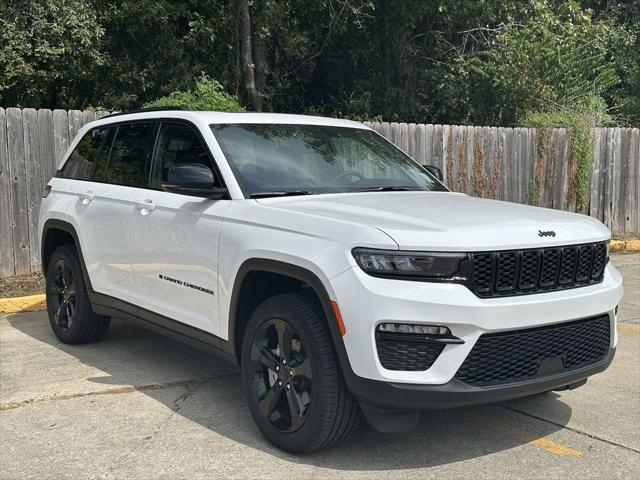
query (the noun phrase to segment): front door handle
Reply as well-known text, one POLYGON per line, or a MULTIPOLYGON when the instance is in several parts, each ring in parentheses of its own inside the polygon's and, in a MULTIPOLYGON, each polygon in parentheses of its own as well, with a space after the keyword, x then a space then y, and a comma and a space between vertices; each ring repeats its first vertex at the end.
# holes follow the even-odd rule
POLYGON ((81 200, 83 205, 86 205, 93 201, 95 197, 95 195, 92 191, 88 191, 80 195, 81 200))
POLYGON ((144 200, 135 202, 135 207, 139 210, 142 215, 147 215, 155 210, 156 206, 156 204, 150 199, 146 199, 144 200))

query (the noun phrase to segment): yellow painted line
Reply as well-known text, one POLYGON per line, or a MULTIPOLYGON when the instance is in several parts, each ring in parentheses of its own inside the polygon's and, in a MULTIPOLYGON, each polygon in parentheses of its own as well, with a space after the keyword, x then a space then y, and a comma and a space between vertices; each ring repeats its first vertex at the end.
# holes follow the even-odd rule
POLYGON ((625 242, 620 240, 611 240, 609 243, 609 249, 612 251, 618 251, 625 250, 626 246, 625 242))
POLYGON ((640 333, 640 326, 632 325, 628 324, 618 323, 617 326, 618 330, 627 332, 636 333, 640 333))
POLYGON ((525 443, 540 448, 549 453, 558 456, 582 457, 584 453, 579 450, 563 445, 547 438, 537 436, 531 432, 503 422, 498 422, 476 414, 468 415, 469 419, 501 435, 507 435, 525 443))
POLYGON ((568 447, 545 438, 539 438, 527 442, 530 444, 541 448, 552 454, 559 456, 568 456, 581 457, 584 455, 581 451, 568 447))
POLYGON ((611 240, 609 243, 609 247, 610 251, 640 251, 640 240, 634 240, 611 240))
POLYGON ((3 314, 37 311, 46 309, 45 300, 45 294, 37 294, 28 296, 8 298, 0 298, 0 313, 3 314))

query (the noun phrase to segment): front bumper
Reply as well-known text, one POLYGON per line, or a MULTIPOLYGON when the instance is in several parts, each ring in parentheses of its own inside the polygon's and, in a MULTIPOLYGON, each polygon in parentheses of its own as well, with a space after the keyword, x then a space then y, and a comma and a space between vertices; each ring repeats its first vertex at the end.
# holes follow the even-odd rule
POLYGON ((408 410, 434 410, 504 401, 537 394, 553 390, 561 390, 582 385, 587 377, 603 371, 609 366, 615 356, 615 348, 611 348, 606 356, 602 361, 584 368, 523 382, 493 387, 474 387, 454 379, 442 385, 409 384, 375 381, 356 376, 351 372, 346 372, 345 379, 353 396, 362 403, 381 409, 408 410))
MULTIPOLYGON (((464 404, 477 403, 487 396, 491 399, 526 395, 561 387, 575 382, 576 372, 571 372, 570 378, 560 380, 558 385, 546 385, 546 381, 536 380, 531 384, 507 386, 499 395, 496 387, 488 388, 470 387, 454 380, 455 375, 482 334, 530 328, 562 323, 607 313, 612 316, 610 342, 610 348, 614 349, 617 342, 614 310, 622 296, 622 277, 610 262, 601 283, 569 290, 505 298, 480 299, 463 285, 386 279, 369 276, 357 267, 348 270, 330 280, 345 324, 343 370, 350 371, 346 375, 349 387, 356 396, 371 389, 358 387, 370 380, 386 385, 378 395, 384 397, 384 391, 388 391, 389 396, 413 397, 412 391, 429 390, 431 401, 424 400, 426 409, 436 397, 447 398, 448 393, 464 394, 464 404), (382 322, 410 323, 447 326, 453 335, 463 340, 463 344, 447 345, 430 368, 423 371, 386 370, 379 361, 375 339, 375 327, 382 322)), ((608 364, 589 367, 583 378, 606 368, 608 364)), ((442 401, 451 407, 449 399, 442 401)))

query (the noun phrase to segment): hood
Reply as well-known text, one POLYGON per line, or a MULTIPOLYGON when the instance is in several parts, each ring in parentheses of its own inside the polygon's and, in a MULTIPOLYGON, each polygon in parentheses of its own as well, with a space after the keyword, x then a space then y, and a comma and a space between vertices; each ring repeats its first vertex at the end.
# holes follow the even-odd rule
POLYGON ((266 206, 315 216, 368 225, 383 231, 397 243, 401 250, 473 251, 530 248, 602 241, 610 238, 610 232, 602 223, 588 216, 555 210, 500 201, 471 197, 464 194, 447 192, 373 192, 367 193, 333 194, 262 199, 258 202, 266 206))

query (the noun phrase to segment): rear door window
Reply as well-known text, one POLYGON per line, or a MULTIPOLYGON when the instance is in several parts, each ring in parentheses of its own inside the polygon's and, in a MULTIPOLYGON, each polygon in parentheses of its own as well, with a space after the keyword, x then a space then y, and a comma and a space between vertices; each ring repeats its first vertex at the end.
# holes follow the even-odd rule
POLYGON ((82 180, 103 180, 104 176, 104 168, 113 135, 114 129, 109 127, 99 127, 91 130, 85 134, 79 142, 62 169, 61 174, 62 177, 82 180))
POLYGON ((146 187, 157 126, 157 122, 137 122, 128 124, 119 124, 109 159, 106 176, 106 182, 114 184, 136 187, 146 187))

